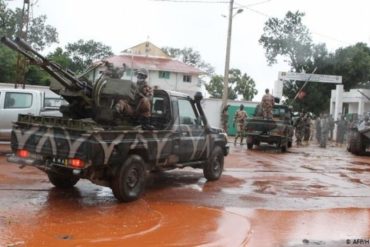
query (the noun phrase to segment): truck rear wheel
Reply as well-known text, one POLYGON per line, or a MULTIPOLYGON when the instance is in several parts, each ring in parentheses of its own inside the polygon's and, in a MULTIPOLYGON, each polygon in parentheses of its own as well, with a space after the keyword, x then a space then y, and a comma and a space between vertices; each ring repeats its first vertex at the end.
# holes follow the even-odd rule
POLYGON ((113 179, 111 187, 113 193, 117 200, 124 202, 128 202, 133 201, 139 198, 145 189, 146 176, 145 163, 143 159, 138 155, 130 155, 122 165, 118 169, 113 179))
POLYGON ((349 148, 350 152, 356 155, 359 155, 365 151, 364 144, 363 146, 362 138, 360 133, 356 131, 356 132, 351 133, 350 138, 351 138, 349 142, 349 148))
POLYGON ((72 188, 79 180, 79 178, 71 175, 71 176, 59 174, 60 173, 52 172, 52 171, 47 173, 49 180, 54 186, 58 188, 65 189, 72 188))
POLYGON ((206 162, 203 167, 203 173, 205 178, 210 181, 218 180, 222 173, 224 165, 224 154, 222 149, 218 146, 216 146, 212 152, 210 156, 206 162))

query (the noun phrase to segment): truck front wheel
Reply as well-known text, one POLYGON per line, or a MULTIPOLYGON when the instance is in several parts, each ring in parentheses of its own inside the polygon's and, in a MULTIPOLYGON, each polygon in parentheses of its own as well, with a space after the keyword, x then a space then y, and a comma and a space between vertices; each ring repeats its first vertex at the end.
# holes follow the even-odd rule
POLYGON ((216 146, 212 152, 210 156, 204 165, 203 170, 204 177, 208 180, 211 181, 218 180, 221 175, 223 170, 224 164, 224 153, 220 146, 216 146))
POLYGON ((117 200, 124 202, 128 202, 133 201, 139 198, 145 189, 146 173, 144 160, 138 155, 130 155, 126 160, 123 165, 118 168, 116 173, 113 178, 111 186, 112 191, 117 200))
POLYGON ((72 188, 79 180, 79 178, 71 175, 71 176, 59 174, 60 173, 52 172, 52 171, 47 173, 49 180, 54 186, 58 188, 65 189, 72 188))

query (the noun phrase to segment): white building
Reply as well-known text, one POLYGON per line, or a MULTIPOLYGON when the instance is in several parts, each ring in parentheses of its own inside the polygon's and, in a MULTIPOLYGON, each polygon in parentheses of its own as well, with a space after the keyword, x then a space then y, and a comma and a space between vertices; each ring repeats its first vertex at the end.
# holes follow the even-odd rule
POLYGON ((203 71, 167 56, 161 49, 149 42, 145 42, 125 50, 124 50, 122 54, 113 56, 106 59, 104 59, 110 62, 116 67, 120 67, 124 66, 126 69, 122 79, 124 79, 136 81, 136 77, 133 71, 143 68, 147 69, 149 73, 147 81, 151 87, 157 87, 163 89, 182 92, 192 96, 197 92, 202 90, 201 87, 201 82, 199 76, 204 73, 203 71))
POLYGON ((343 85, 337 85, 335 90, 331 90, 330 109, 330 114, 332 114, 335 120, 342 114, 347 114, 356 113, 359 115, 364 115, 364 113, 370 112, 370 99, 369 101, 370 95, 370 89, 352 89, 347 92, 343 90, 343 85))

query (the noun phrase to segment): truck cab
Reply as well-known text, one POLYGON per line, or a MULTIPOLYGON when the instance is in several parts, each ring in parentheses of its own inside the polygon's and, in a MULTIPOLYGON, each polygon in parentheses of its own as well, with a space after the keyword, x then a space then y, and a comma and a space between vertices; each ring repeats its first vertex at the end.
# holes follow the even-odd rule
POLYGON ((58 104, 54 101, 61 97, 51 92, 51 91, 47 93, 39 90, 33 89, 17 89, 13 87, 5 87, 1 86, 0 89, 0 117, 1 115, 0 124, 0 141, 9 141, 12 128, 12 124, 17 120, 19 114, 34 115, 36 116, 41 115, 46 115, 61 116, 61 114, 58 110, 60 106, 52 106, 53 102, 54 104, 58 104), (51 106, 46 106, 45 103, 46 101, 51 106))

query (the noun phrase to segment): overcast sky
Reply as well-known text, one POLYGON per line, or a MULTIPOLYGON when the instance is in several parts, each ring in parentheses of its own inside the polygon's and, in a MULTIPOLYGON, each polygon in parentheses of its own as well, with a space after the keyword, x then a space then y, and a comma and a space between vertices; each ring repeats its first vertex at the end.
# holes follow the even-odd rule
MULTIPOLYGON (((228 14, 228 5, 227 0, 182 0, 164 1, 140 0, 30 0, 37 3, 33 8, 33 16, 47 15, 47 23, 57 28, 59 35, 60 46, 82 39, 86 40, 91 39, 112 47, 114 53, 118 54, 125 49, 147 40, 160 47, 167 46, 178 48, 190 47, 200 52, 203 59, 215 67, 217 74, 223 74, 224 69, 227 26, 227 18, 221 16, 228 14)), ((273 83, 277 78, 279 71, 285 71, 290 68, 284 62, 271 66, 267 65, 263 49, 258 40, 263 32, 264 23, 270 17, 283 18, 288 10, 305 12, 303 23, 310 29, 314 43, 325 43, 330 51, 359 42, 370 44, 370 0, 272 0, 268 1, 260 0, 235 0, 235 7, 247 6, 259 2, 265 2, 251 7, 254 11, 246 9, 233 18, 233 26, 230 68, 237 68, 251 76, 255 81, 259 93, 254 100, 260 100, 265 88, 273 89, 273 83)), ((8 2, 10 7, 22 7, 23 0, 15 0, 8 2)))

